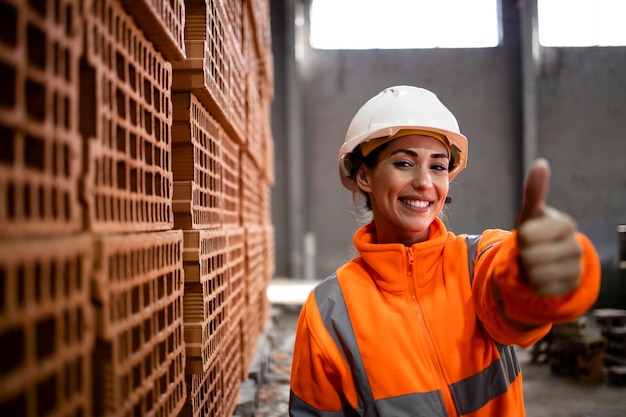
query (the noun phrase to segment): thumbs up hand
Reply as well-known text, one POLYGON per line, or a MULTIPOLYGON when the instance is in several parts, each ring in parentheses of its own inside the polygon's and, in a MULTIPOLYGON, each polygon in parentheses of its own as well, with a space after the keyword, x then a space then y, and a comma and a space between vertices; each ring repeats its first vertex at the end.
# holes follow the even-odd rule
POLYGON ((518 249, 523 273, 529 284, 541 297, 552 297, 562 295, 574 290, 578 285, 581 272, 582 249, 577 240, 575 235, 577 228, 575 221, 566 214, 546 205, 545 201, 547 196, 550 178, 550 168, 548 162, 544 159, 538 159, 531 167, 526 177, 523 199, 516 224, 518 249))

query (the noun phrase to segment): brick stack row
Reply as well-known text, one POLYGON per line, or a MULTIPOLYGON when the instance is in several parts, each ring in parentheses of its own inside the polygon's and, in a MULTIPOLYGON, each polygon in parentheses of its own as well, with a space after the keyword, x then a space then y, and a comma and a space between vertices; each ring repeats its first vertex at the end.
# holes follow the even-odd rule
POLYGON ((269 122, 273 88, 268 0, 46 0, 40 1, 0 0, 3 27, 0 37, 0 253, 0 415, 23 416, 63 415, 102 416, 157 415, 231 415, 270 307, 264 293, 274 270, 273 229, 270 218, 270 190, 273 183, 272 139, 269 122))
POLYGON ((586 316, 582 316, 571 322, 553 325, 550 338, 549 355, 549 363, 552 373, 562 376, 571 376, 580 382, 589 383, 602 383, 604 378, 603 359, 607 341, 596 331, 591 331, 587 325, 589 320, 586 316))
POLYGON ((604 364, 607 370, 608 382, 613 385, 626 387, 626 310, 622 309, 605 308, 593 310, 593 314, 607 345, 604 360, 604 364))
POLYGON ((580 382, 601 384, 606 381, 611 385, 625 387, 626 383, 626 310, 610 308, 593 309, 590 316, 595 320, 595 327, 587 326, 589 320, 587 316, 583 316, 571 322, 553 325, 551 332, 534 347, 532 351, 533 363, 548 363, 553 374, 561 376, 573 377, 580 382))

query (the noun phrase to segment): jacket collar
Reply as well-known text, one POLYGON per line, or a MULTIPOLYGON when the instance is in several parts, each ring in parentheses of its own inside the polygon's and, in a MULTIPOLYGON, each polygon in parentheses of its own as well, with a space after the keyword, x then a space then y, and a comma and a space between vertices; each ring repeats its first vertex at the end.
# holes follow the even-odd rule
POLYGON ((377 243, 375 223, 372 222, 362 227, 355 233, 353 241, 356 248, 370 273, 380 288, 390 292, 401 292, 407 290, 408 278, 412 275, 417 286, 421 287, 427 284, 435 275, 436 268, 440 265, 442 253, 447 237, 447 231, 442 221, 437 217, 430 226, 428 240, 416 243, 409 247, 399 243, 381 244, 377 243), (413 266, 410 265, 410 259, 413 259, 413 266))

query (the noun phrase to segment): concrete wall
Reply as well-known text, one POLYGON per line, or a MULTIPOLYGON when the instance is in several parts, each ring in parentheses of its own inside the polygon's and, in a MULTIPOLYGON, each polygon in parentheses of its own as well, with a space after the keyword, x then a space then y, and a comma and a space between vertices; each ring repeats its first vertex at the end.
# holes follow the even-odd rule
MULTIPOLYGON (((513 226, 521 196, 523 176, 522 156, 523 120, 521 58, 519 12, 513 2, 503 2, 503 43, 498 48, 464 49, 338 51, 305 50, 300 77, 304 148, 304 182, 306 201, 302 213, 305 230, 315 234, 317 253, 315 267, 318 278, 323 278, 353 256, 352 233, 365 221, 361 213, 356 213, 350 192, 342 188, 338 179, 337 154, 350 120, 362 104, 385 87, 398 84, 418 85, 434 91, 456 116, 470 144, 468 166, 451 184, 452 203, 446 208, 447 226, 456 233, 475 233, 487 228, 509 228, 513 226)), ((626 295, 626 285, 618 281, 616 269, 617 244, 616 225, 626 222, 626 170, 622 159, 626 153, 626 48, 568 48, 543 50, 537 91, 538 111, 538 154, 550 160, 553 171, 549 203, 572 214, 596 245, 610 281, 603 285, 603 296, 613 304, 612 294, 626 295)), ((274 221, 277 239, 277 275, 289 275, 288 248, 289 229, 281 226, 289 214, 286 210, 284 178, 288 173, 284 150, 289 139, 280 135, 280 125, 288 112, 280 98, 285 92, 277 79, 277 101, 274 105, 277 175, 277 184, 273 191, 274 221)), ((285 55, 280 26, 290 23, 283 14, 281 21, 273 21, 275 55, 285 55)), ((272 1, 273 11, 282 10, 282 1, 272 1)))
POLYGON ((551 162, 553 170, 549 203, 564 208, 577 220, 579 228, 589 236, 598 250, 603 266, 603 280, 600 302, 604 305, 621 305, 626 308, 626 273, 622 272, 621 279, 617 273, 618 243, 616 226, 626 222, 626 47, 605 48, 564 48, 544 50, 542 68, 539 80, 539 152, 551 162))

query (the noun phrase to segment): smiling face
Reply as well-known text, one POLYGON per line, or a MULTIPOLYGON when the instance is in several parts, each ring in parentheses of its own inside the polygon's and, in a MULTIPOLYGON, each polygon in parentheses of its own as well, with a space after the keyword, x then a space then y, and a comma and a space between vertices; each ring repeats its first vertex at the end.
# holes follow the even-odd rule
POLYGON ((369 168, 364 165, 359 169, 356 180, 360 188, 369 195, 379 243, 402 243, 408 246, 414 243, 427 240, 429 226, 438 215, 443 207, 449 188, 448 170, 449 158, 446 147, 437 139, 421 135, 410 135, 395 139, 378 154, 377 165, 373 168, 369 168))

